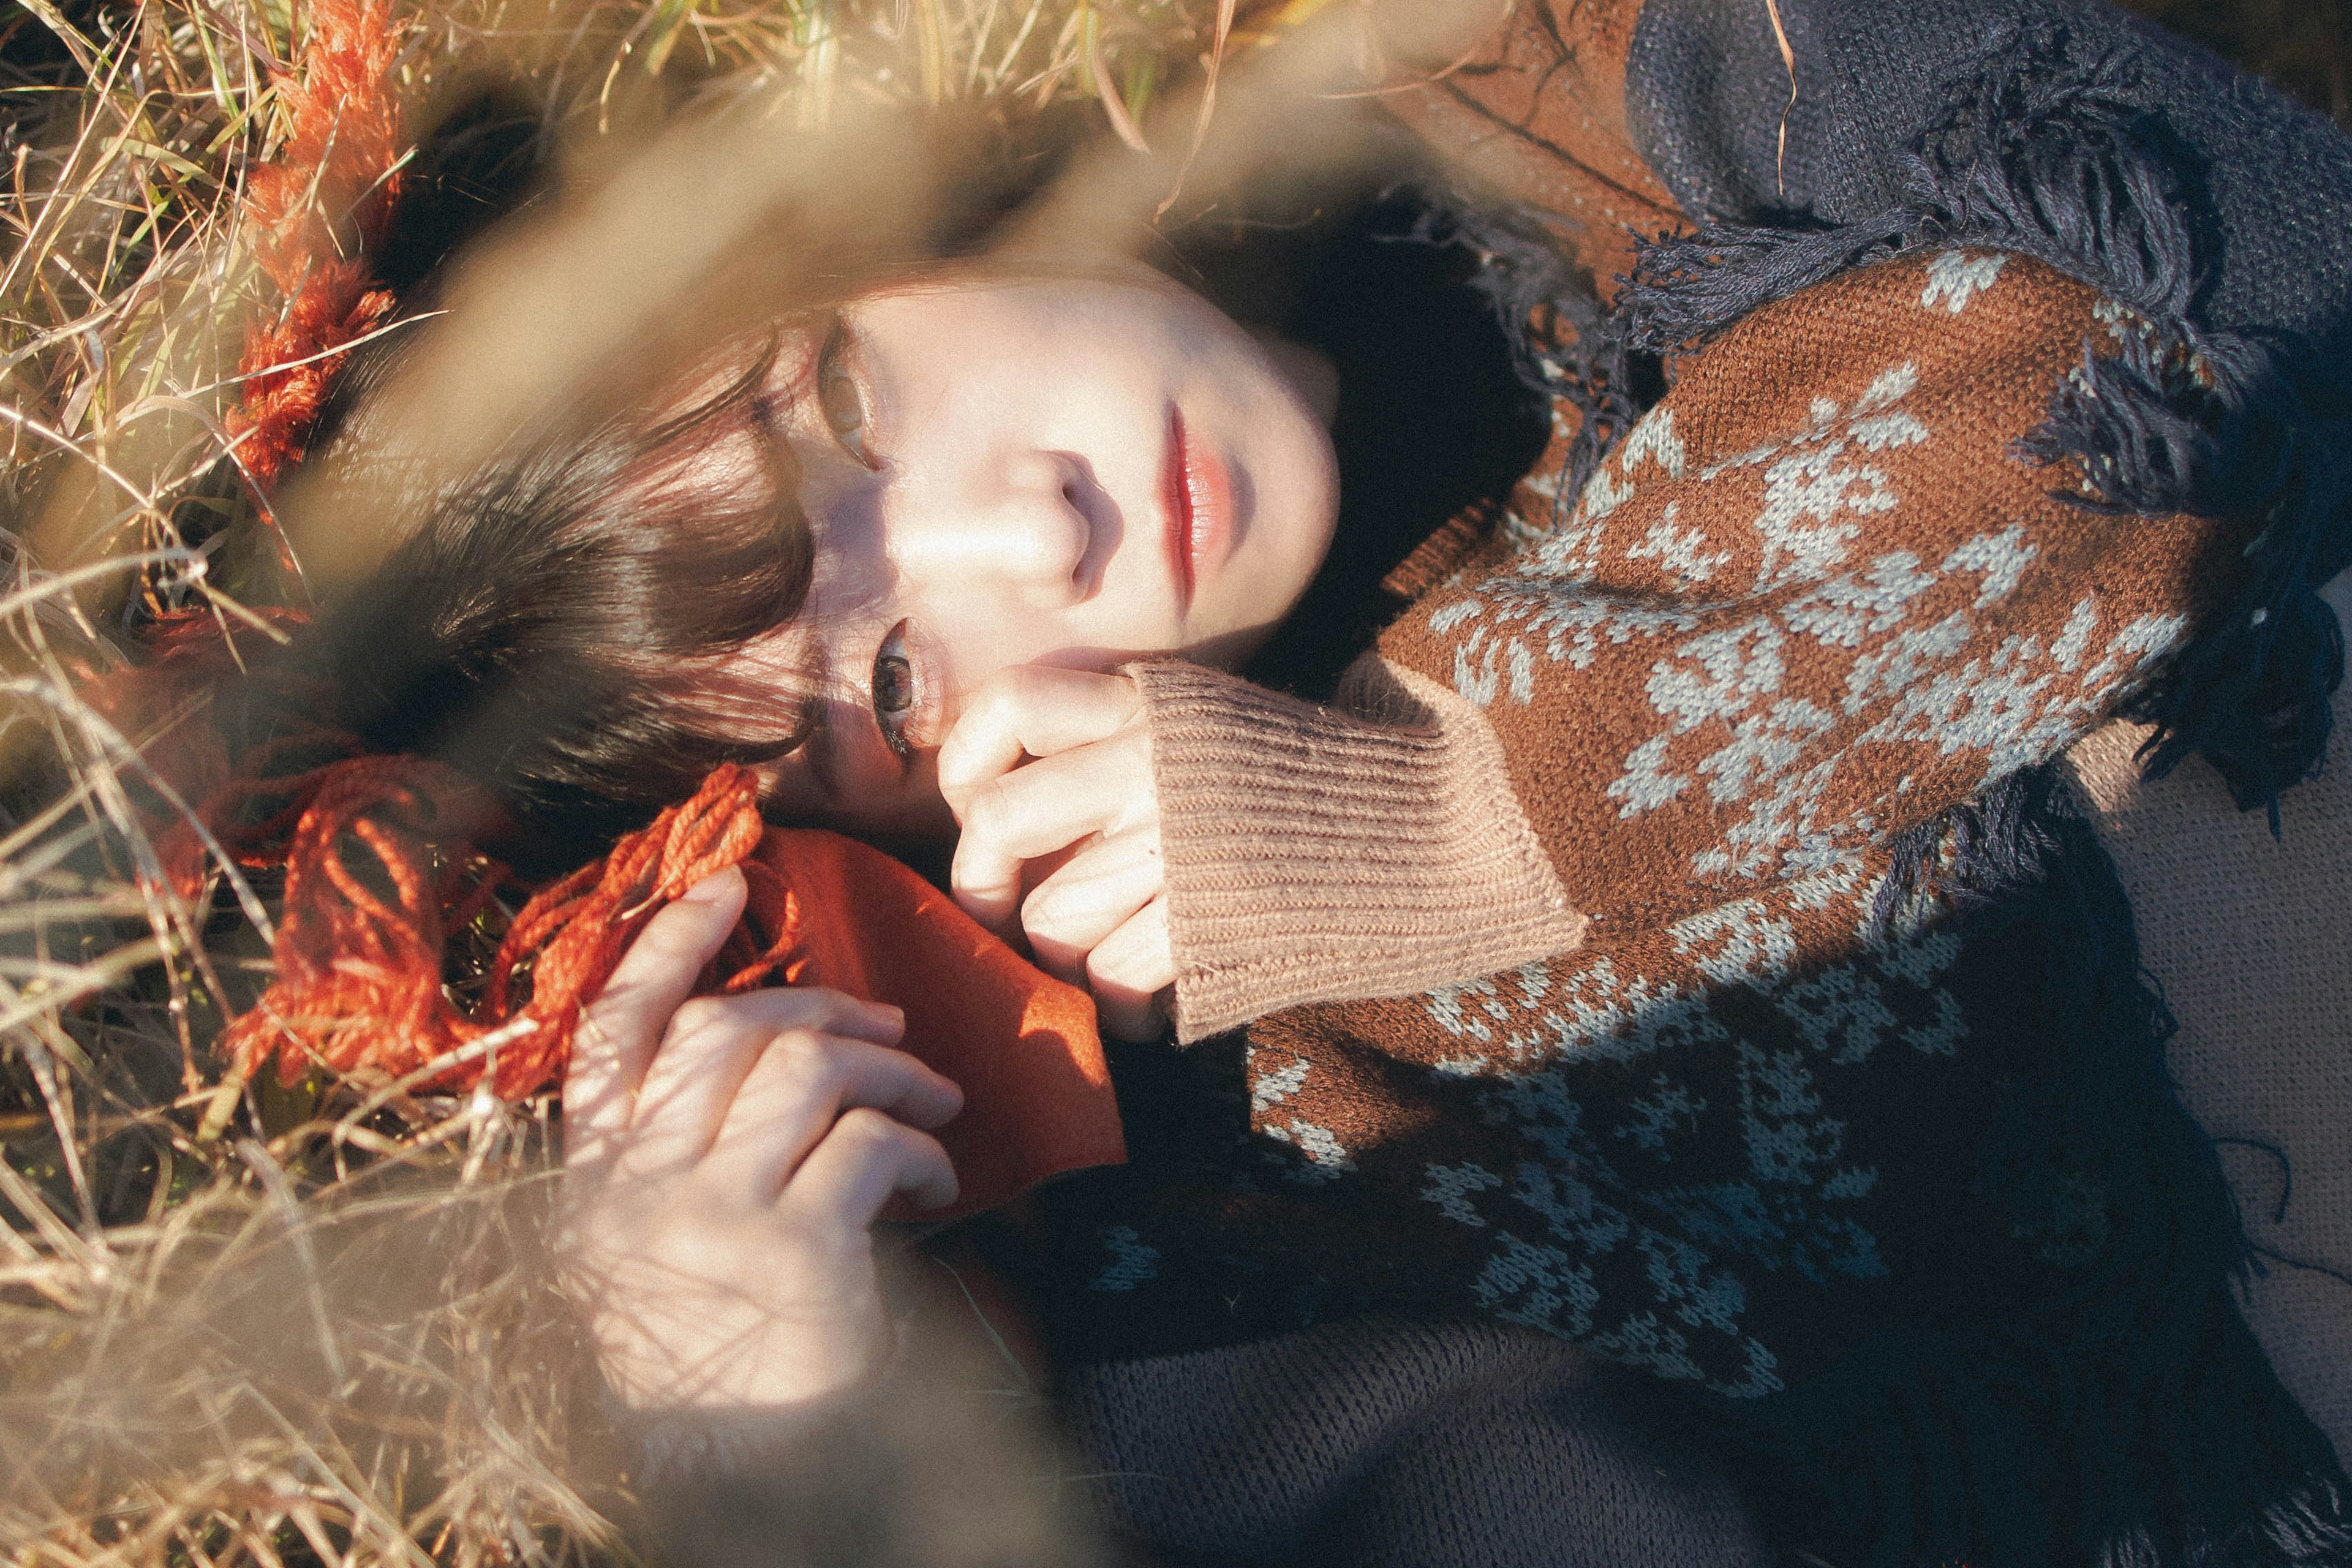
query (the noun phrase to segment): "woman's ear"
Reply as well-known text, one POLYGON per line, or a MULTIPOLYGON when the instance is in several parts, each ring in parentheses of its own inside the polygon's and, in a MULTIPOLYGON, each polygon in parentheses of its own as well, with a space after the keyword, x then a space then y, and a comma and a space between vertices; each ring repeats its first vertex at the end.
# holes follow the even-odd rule
POLYGON ((1279 372, 1296 389, 1327 428, 1336 419, 1339 393, 1339 374, 1332 362, 1320 352, 1271 333, 1255 331, 1251 333, 1279 372))

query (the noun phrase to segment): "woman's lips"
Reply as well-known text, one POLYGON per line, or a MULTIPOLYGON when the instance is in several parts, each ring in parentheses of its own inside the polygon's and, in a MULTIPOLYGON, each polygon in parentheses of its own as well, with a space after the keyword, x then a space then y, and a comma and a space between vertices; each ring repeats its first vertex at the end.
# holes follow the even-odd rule
POLYGON ((1162 477, 1168 520, 1168 546, 1181 605, 1189 611, 1198 581, 1223 564, 1234 543, 1234 497, 1232 475, 1217 455, 1188 430, 1178 409, 1171 405, 1162 477))

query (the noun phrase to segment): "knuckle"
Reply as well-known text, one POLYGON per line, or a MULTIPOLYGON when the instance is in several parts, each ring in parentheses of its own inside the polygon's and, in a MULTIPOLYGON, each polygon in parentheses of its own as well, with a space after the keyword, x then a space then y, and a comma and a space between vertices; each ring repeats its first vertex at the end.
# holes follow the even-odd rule
POLYGON ((1146 934, 1125 927, 1088 955, 1087 967, 1090 986, 1129 998, 1144 998, 1155 993, 1161 983, 1158 972, 1166 966, 1156 962, 1156 953, 1146 934))
POLYGON ((968 792, 967 773, 971 770, 968 759, 971 743, 964 722, 971 715, 968 708, 940 742, 935 763, 940 788, 960 818, 964 796, 968 792))
POLYGON ((1069 900, 1066 890, 1056 887, 1051 879, 1032 890, 1022 901, 1020 908, 1023 928, 1033 934, 1050 934, 1065 922, 1069 913, 1069 900))
POLYGON ((880 1149, 896 1143, 907 1132, 905 1128, 879 1110, 860 1106, 844 1112, 835 1124, 836 1132, 871 1149, 880 1149))
POLYGON ((721 1026, 729 1021, 732 1012, 723 998, 696 996, 682 1003, 672 1016, 668 1032, 673 1038, 698 1035, 721 1026))
POLYGON ((1108 952, 1099 946, 1087 956, 1085 969, 1088 988, 1101 994, 1125 1000, 1131 994, 1133 988, 1126 983, 1127 968, 1118 953, 1108 952))
POLYGON ((1021 665, 1001 670, 988 679, 974 692, 971 706, 982 717, 982 724, 1000 728, 1013 721, 1027 695, 1029 670, 1021 665))
POLYGON ((845 992, 828 987, 801 987, 793 992, 814 1016, 827 1017, 856 1010, 860 1005, 845 992))
POLYGON ((835 1064, 835 1058, 824 1037, 812 1028, 794 1027, 780 1031, 771 1041, 769 1051, 782 1069, 795 1079, 816 1079, 829 1074, 835 1064))
POLYGON ((777 986, 750 993, 742 999, 753 1008, 762 1026, 774 1035, 824 1029, 831 1020, 844 1013, 847 1005, 840 993, 815 987, 777 986))

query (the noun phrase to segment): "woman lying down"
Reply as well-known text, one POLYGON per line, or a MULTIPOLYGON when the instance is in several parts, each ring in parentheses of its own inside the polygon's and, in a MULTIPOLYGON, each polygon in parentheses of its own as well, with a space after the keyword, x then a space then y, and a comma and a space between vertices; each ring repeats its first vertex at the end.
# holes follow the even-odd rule
MULTIPOLYGON (((2345 1474, 2240 1317, 2244 1239, 2214 1151, 2176 1100, 2125 894, 2063 771, 2066 750, 2119 713, 2155 726, 2152 769, 2219 767, 2242 806, 2267 805, 2317 766, 2341 642, 2315 591, 2352 553, 2332 439, 2352 351, 2352 263, 2298 239, 2352 221, 2352 150, 2324 122, 2093 0, 1781 0, 1800 104, 1762 5, 1523 3, 1466 66, 1387 101, 1479 195, 1385 197, 1293 243, 1287 302, 1244 323, 1184 282, 1122 259, 950 263, 772 323, 647 407, 571 447, 518 453, 439 510, 385 570, 385 667, 520 671, 561 715, 504 748, 495 781, 518 816, 560 835, 640 822, 728 758, 756 763, 769 815, 899 845, 950 844, 954 901, 1097 1005, 1129 1157, 935 1237, 992 1327, 1036 1345, 1105 1516, 1144 1562, 1480 1563, 2193 1563, 2352 1562, 2345 1474), (1649 1375, 1604 1399, 1594 1360, 1649 1375), (1627 234, 1703 228, 1633 253, 1627 234)), ((949 1205, 960 1085, 901 1051, 898 1015, 837 991, 788 986, 688 1001, 747 895, 729 871, 655 918, 593 1006, 565 1092, 572 1271, 613 1395, 649 1439, 640 1477, 680 1556, 1036 1562, 1048 1549, 959 1522, 1016 1471, 953 1388, 911 1407, 873 1228, 887 1204, 949 1205)))

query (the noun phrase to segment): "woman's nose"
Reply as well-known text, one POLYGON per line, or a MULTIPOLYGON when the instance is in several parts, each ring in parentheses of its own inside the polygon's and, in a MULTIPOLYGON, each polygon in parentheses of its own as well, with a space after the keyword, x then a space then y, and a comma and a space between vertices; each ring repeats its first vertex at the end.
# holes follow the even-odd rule
POLYGON ((894 563, 901 575, 1010 589, 1041 607, 1059 607, 1092 595, 1097 569, 1097 522, 1087 502, 1091 481, 1083 463, 1068 454, 1034 450, 1005 456, 956 487, 961 495, 908 497, 914 511, 891 529, 894 563))

